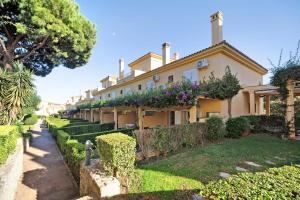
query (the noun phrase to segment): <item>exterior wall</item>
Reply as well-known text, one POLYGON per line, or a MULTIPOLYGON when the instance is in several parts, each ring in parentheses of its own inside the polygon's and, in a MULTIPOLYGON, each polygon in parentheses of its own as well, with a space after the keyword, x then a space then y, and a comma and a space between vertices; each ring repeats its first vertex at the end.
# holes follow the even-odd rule
POLYGON ((124 114, 126 113, 118 113, 118 128, 125 128, 126 126, 126 124, 136 124, 137 122, 137 116, 136 112, 133 111, 131 112, 124 114))
POLYGON ((93 120, 92 118, 93 122, 99 122, 100 120, 100 113, 99 109, 95 110, 94 108, 93 113, 93 120))
POLYGON ((221 115, 221 102, 220 100, 204 99, 199 99, 198 103, 199 101, 200 107, 199 105, 200 118, 205 118, 207 117, 207 113, 220 113, 221 115))
POLYGON ((103 122, 100 123, 109 123, 114 122, 114 114, 112 113, 103 113, 103 122))
MULTIPOLYGON (((232 72, 237 75, 237 77, 240 81, 241 87, 250 86, 254 86, 259 85, 263 83, 263 75, 245 65, 243 61, 236 61, 240 58, 233 59, 231 54, 227 56, 227 51, 222 51, 215 54, 209 54, 204 57, 199 57, 199 59, 191 59, 190 62, 185 62, 180 66, 171 69, 166 71, 161 70, 161 72, 154 75, 160 76, 160 80, 154 83, 155 87, 159 87, 168 84, 168 77, 173 74, 173 82, 179 82, 183 80, 184 73, 188 70, 195 70, 196 74, 196 80, 200 81, 206 78, 206 80, 213 71, 216 77, 222 77, 225 72, 226 66, 229 66, 232 72), (209 64, 209 66, 201 69, 197 69, 197 64, 199 60, 204 58, 207 59, 209 64)), ((147 76, 143 79, 136 78, 136 81, 131 81, 127 84, 122 84, 122 86, 115 86, 111 89, 108 89, 100 93, 102 97, 102 99, 110 93, 112 97, 112 92, 115 92, 115 97, 126 94, 126 92, 130 87, 130 92, 141 92, 145 90, 147 86, 147 82, 153 80, 153 75, 147 76), (141 85, 142 90, 138 90, 138 85, 141 85), (123 94, 120 94, 122 90, 123 94)), ((232 105, 232 117, 236 116, 245 115, 249 114, 249 97, 241 92, 233 98, 232 105)), ((218 102, 218 104, 208 105, 208 108, 200 108, 203 110, 200 116, 201 117, 205 115, 205 112, 214 112, 215 110, 219 110, 221 117, 228 118, 227 100, 218 102)), ((143 60, 131 69, 148 70, 148 65, 151 66, 150 59, 151 58, 143 60)), ((147 122, 144 127, 153 126, 147 122)), ((257 103, 259 107, 262 107, 259 102, 259 100, 257 103)), ((177 113, 176 124, 179 120, 177 113)), ((164 123, 154 123, 157 124, 165 124, 164 123)), ((145 117, 150 119, 152 117, 145 117)), ((154 121, 158 119, 155 117, 154 121)), ((261 113, 263 111, 258 111, 261 113)))
POLYGON ((154 112, 153 116, 144 116, 144 125, 143 123, 144 128, 152 128, 160 125, 161 126, 168 126, 168 113, 165 111, 161 112, 154 112))

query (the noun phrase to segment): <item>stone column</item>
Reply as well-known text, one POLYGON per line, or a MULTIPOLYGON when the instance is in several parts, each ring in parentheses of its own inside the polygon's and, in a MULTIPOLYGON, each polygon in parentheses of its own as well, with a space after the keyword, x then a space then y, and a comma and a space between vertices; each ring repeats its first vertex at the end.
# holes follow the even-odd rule
POLYGON ((103 122, 103 112, 100 107, 99 112, 99 118, 101 125, 103 122))
POLYGON ((249 97, 250 111, 250 115, 255 115, 255 95, 254 90, 250 90, 252 91, 249 91, 249 97))
POLYGON ((270 96, 268 95, 265 96, 266 104, 265 103, 266 107, 266 115, 269 116, 270 114, 270 96))
POLYGON ((138 107, 138 122, 139 130, 143 130, 143 111, 141 107, 138 107))
POLYGON ((84 110, 85 113, 84 120, 87 120, 87 110, 84 110))
POLYGON ((118 128, 118 118, 117 109, 115 106, 113 112, 114 113, 114 117, 115 129, 116 131, 118 128))
POLYGON ((288 133, 288 137, 291 139, 295 139, 295 127, 294 110, 294 83, 292 80, 288 80, 287 83, 287 90, 288 92, 286 102, 286 122, 288 126, 289 131, 288 133))
POLYGON ((94 122, 94 114, 93 109, 90 109, 90 122, 94 122))
POLYGON ((189 111, 190 115, 190 120, 189 118, 190 123, 197 122, 197 108, 198 107, 195 106, 191 107, 189 111))

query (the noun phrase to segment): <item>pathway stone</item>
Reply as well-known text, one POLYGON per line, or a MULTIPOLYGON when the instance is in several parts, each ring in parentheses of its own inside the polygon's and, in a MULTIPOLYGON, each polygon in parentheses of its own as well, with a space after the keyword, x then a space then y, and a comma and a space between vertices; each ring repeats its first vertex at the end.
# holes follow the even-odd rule
POLYGON ((247 172, 248 170, 244 168, 237 166, 236 165, 236 170, 239 171, 243 172, 247 172))
POLYGON ((23 168, 23 176, 18 185, 18 189, 15 200, 33 200, 37 199, 46 200, 54 199, 61 200, 66 200, 73 199, 78 197, 78 187, 70 173, 70 172, 66 165, 60 152, 57 147, 56 143, 47 129, 42 126, 41 120, 33 130, 33 140, 32 145, 24 155, 23 168))
POLYGON ((219 176, 223 178, 227 178, 231 176, 229 173, 223 172, 219 172, 219 176))
POLYGON ((243 163, 247 163, 245 164, 256 167, 260 167, 262 166, 258 164, 251 161, 246 161, 243 163))
POLYGON ((269 160, 265 160, 266 163, 271 165, 275 165, 277 163, 273 163, 275 162, 269 160))

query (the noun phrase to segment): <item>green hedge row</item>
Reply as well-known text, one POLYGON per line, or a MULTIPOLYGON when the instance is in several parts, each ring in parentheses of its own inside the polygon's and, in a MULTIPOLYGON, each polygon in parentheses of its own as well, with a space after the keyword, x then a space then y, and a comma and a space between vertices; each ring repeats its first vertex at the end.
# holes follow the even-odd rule
POLYGON ((68 140, 65 144, 65 154, 64 154, 66 162, 68 165, 77 182, 81 181, 80 180, 80 162, 85 159, 85 148, 84 144, 79 143, 77 140, 68 140))
POLYGON ((29 115, 24 118, 24 124, 27 125, 32 125, 36 124, 39 119, 39 116, 38 116, 34 114, 30 115, 29 115))
POLYGON ((58 130, 57 133, 57 142, 60 149, 63 154, 65 151, 67 141, 70 139, 70 135, 66 132, 62 130, 58 130))
POLYGON ((89 133, 77 135, 70 135, 71 139, 75 139, 79 141, 80 143, 84 143, 88 140, 95 144, 96 142, 96 137, 102 135, 106 135, 111 133, 120 132, 127 135, 132 136, 135 129, 118 129, 120 130, 115 131, 117 130, 103 131, 101 132, 89 133))
POLYGON ((88 125, 95 124, 97 123, 89 122, 81 121, 83 122, 71 122, 71 123, 64 126, 65 127, 77 126, 84 125, 88 125))
POLYGON ((63 128, 63 130, 67 132, 71 135, 76 135, 88 133, 100 132, 112 130, 114 129, 114 123, 107 123, 103 124, 92 124, 76 126, 71 126, 63 128))
POLYGON ((11 153, 15 150, 16 146, 16 143, 17 139, 20 135, 18 128, 14 126, 1 126, 0 129, 0 165, 4 163, 6 163, 5 162, 9 155, 11 153))
POLYGON ((278 168, 270 168, 264 172, 250 173, 242 173, 229 177, 230 178, 210 182, 200 193, 201 195, 206 197, 210 199, 272 199, 286 199, 284 200, 300 199, 300 166, 285 166, 278 168))
POLYGON ((136 141, 133 137, 120 133, 110 133, 112 134, 102 135, 97 137, 97 146, 101 159, 101 161, 105 169, 109 172, 114 176, 120 177, 127 178, 134 172, 135 154, 136 141))

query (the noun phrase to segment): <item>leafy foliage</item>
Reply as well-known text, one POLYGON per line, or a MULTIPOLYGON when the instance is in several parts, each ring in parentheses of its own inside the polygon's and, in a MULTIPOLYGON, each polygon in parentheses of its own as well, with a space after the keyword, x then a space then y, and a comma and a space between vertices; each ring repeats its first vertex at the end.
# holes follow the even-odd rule
POLYGON ((57 142, 60 149, 63 154, 65 151, 67 141, 70 139, 70 135, 66 132, 62 130, 58 130, 57 133, 57 142))
POLYGON ((32 125, 36 124, 39 118, 37 115, 33 114, 30 115, 24 119, 24 124, 27 125, 32 125))
POLYGON ((236 76, 236 75, 232 74, 230 69, 228 65, 225 70, 225 75, 221 78, 216 78, 212 72, 210 76, 209 75, 209 80, 207 81, 204 80, 201 86, 203 85, 203 95, 210 98, 215 99, 223 100, 227 99, 228 103, 228 114, 230 118, 231 116, 231 102, 233 97, 238 93, 241 88, 239 81, 236 76))
POLYGON ((227 137, 236 138, 240 137, 244 132, 250 129, 250 127, 249 123, 247 119, 243 117, 237 117, 235 118, 230 118, 226 123, 226 127, 227 133, 226 135, 227 137))
POLYGON ((17 62, 15 65, 15 71, 8 71, 0 69, 0 124, 9 124, 16 119, 18 115, 26 105, 28 105, 31 97, 34 92, 34 88, 32 74, 29 70, 24 69, 21 63, 17 62))
POLYGON ((300 186, 299 188, 300 180, 300 166, 286 166, 278 168, 270 168, 264 172, 250 173, 243 173, 224 179, 210 182, 201 192, 201 196, 202 195, 211 199, 298 199, 300 196, 300 186))
POLYGON ((13 152, 16 146, 16 141, 20 134, 16 126, 0 126, 0 165, 4 163, 5 163, 6 159, 8 158, 9 154, 13 152))
POLYGON ((215 116, 213 116, 206 120, 207 128, 206 138, 211 141, 214 141, 222 139, 225 136, 226 132, 224 123, 221 117, 215 116))
POLYGON ((300 79, 300 56, 299 52, 300 48, 300 41, 299 39, 298 45, 294 56, 291 52, 289 60, 283 63, 281 63, 282 51, 281 52, 280 58, 278 63, 277 66, 275 65, 270 61, 273 66, 272 71, 271 69, 272 75, 270 79, 270 83, 275 86, 279 87, 279 91, 282 99, 286 99, 287 97, 288 92, 286 87, 287 85, 287 81, 290 80, 299 81, 300 79))
POLYGON ((106 123, 102 124, 93 124, 81 125, 69 126, 62 129, 67 132, 71 135, 78 135, 88 133, 100 132, 105 131, 113 130, 114 128, 114 123, 106 123))
POLYGON ((41 0, 37 1, 29 0, 22 0, 14 1, 0 0, 0 52, 2 56, 0 58, 0 66, 11 70, 13 61, 20 61, 24 63, 25 67, 33 71, 35 75, 44 76, 50 73, 54 67, 61 65, 72 69, 86 64, 90 55, 95 42, 96 33, 95 28, 85 17, 80 14, 78 5, 72 0, 41 0))
POLYGON ((129 178, 134 174, 135 152, 136 143, 135 139, 131 137, 121 133, 111 133, 113 134, 103 135, 97 137, 97 145, 100 156, 102 160, 103 166, 108 171, 113 175, 117 177, 122 177, 125 181, 125 185, 129 186, 128 183, 132 181, 125 179, 129 177, 129 178))

